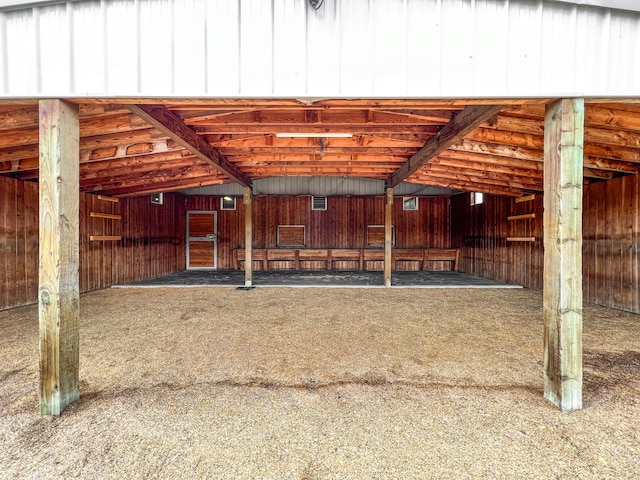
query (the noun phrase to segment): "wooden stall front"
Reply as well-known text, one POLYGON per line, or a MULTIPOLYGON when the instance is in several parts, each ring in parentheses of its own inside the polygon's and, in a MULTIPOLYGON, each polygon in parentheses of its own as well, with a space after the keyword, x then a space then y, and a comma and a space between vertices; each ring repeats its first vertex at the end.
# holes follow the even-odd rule
MULTIPOLYGON (((520 202, 513 198, 486 196, 483 204, 471 206, 469 193, 452 196, 452 243, 460 246, 460 271, 540 290, 543 282, 543 194, 534 194, 530 201, 520 202), (521 216, 515 220, 508 219, 514 216, 521 216)), ((585 301, 640 313, 640 272, 638 268, 640 261, 640 176, 634 175, 586 185, 584 190, 583 207, 583 294, 585 301)))
MULTIPOLYGON (((165 194, 163 205, 153 205, 148 196, 117 199, 90 194, 80 193, 80 265, 79 276, 81 292, 92 291, 124 283, 182 270, 185 268, 185 231, 182 195, 165 194)), ((38 204, 38 184, 0 176, 0 286, 0 310, 35 302, 37 298, 38 282, 38 204)))
MULTIPOLYGON (((308 195, 288 196, 256 195, 253 201, 253 269, 290 269, 383 270, 383 256, 384 196, 326 196, 326 210, 312 210, 312 197, 308 195)), ((450 238, 449 197, 419 197, 418 210, 403 210, 402 202, 395 202, 393 216, 395 270, 447 270, 455 268, 456 252, 450 238)), ((218 269, 244 268, 244 205, 239 199, 234 210, 221 210, 221 197, 204 197, 192 196, 186 198, 186 211, 216 211, 218 222, 218 269)))

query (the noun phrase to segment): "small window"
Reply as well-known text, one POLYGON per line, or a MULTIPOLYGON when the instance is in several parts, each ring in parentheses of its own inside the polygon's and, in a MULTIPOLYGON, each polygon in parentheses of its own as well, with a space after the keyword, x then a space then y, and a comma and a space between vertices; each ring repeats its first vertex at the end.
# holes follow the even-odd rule
POLYGON ((154 204, 163 205, 163 193, 161 192, 159 193, 155 193, 151 194, 151 203, 154 204))
POLYGON ((312 196, 312 210, 327 210, 327 197, 325 196, 312 196))
POLYGON ((403 197, 403 210, 407 211, 417 211, 418 209, 418 197, 403 197))
MULTIPOLYGON (((385 235, 384 236, 385 229, 384 225, 368 225, 367 228, 367 247, 376 247, 383 248, 385 235)), ((395 226, 392 226, 392 245, 395 246, 395 226)))
POLYGON ((236 197, 225 196, 221 198, 221 210, 236 210, 236 197))
POLYGON ((484 194, 481 192, 471 192, 470 199, 470 204, 471 206, 478 205, 482 204, 484 200, 484 194))
POLYGON ((277 243, 278 247, 305 247, 305 225, 278 225, 277 230, 277 243))

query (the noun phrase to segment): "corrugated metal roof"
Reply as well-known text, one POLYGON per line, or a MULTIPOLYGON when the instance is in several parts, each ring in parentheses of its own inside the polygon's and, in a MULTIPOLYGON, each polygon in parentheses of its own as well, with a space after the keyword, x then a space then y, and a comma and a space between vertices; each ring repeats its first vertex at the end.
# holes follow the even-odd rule
MULTIPOLYGON (((345 177, 276 177, 265 179, 258 179, 253 182, 253 192, 257 195, 318 195, 322 196, 341 195, 384 195, 384 181, 363 178, 345 177)), ((394 195, 411 195, 430 196, 451 195, 458 192, 453 190, 408 183, 404 182, 394 189, 394 195)), ((243 195, 243 189, 237 184, 222 184, 183 190, 182 193, 189 195, 243 195)))
MULTIPOLYGON (((3 59, 0 75, 0 97, 82 96, 155 97, 419 98, 552 97, 565 96, 612 97, 640 95, 640 13, 599 8, 563 2, 512 0, 326 0, 320 10, 313 10, 305 0, 171 0, 116 0, 68 2, 0 12, 0 53, 3 59)), ((624 9, 624 0, 611 3, 624 9)))

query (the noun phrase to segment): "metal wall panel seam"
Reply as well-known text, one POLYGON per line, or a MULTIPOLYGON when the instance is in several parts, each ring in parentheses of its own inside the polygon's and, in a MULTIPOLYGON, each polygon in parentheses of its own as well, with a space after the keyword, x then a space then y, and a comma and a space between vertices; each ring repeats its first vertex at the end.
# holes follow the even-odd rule
POLYGON ((66 22, 69 40, 67 45, 68 49, 69 63, 68 65, 69 69, 68 75, 69 81, 69 87, 70 91, 76 91, 75 84, 75 65, 74 44, 73 7, 74 4, 71 2, 66 4, 66 22))
POLYGON ((0 56, 3 60, 0 63, 0 92, 4 93, 8 93, 8 73, 7 38, 6 20, 6 16, 4 12, 0 12, 0 56))
POLYGON ((0 74, 0 93, 3 98, 30 96, 124 96, 278 98, 320 97, 369 98, 477 98, 571 96, 638 96, 640 92, 638 50, 640 14, 579 5, 575 3, 473 0, 446 2, 439 0, 404 0, 392 3, 382 0, 345 0, 326 3, 319 13, 291 0, 238 0, 234 3, 222 0, 168 0, 169 10, 154 0, 100 1, 35 7, 2 14, 0 46, 4 60, 0 74), (230 50, 222 61, 213 50, 212 12, 227 11, 236 11, 224 18, 236 20, 238 29, 222 24, 220 49, 230 50), (496 51, 493 73, 481 67, 481 45, 496 46, 492 38, 482 38, 488 28, 504 38, 505 55, 496 51), (146 14, 157 9, 170 32, 164 44, 156 45, 146 34, 146 14), (182 35, 191 14, 194 27, 194 48, 190 50, 182 35), (77 16, 103 26, 92 39, 90 31, 81 28, 77 16), (440 45, 428 44, 417 48, 410 43, 428 38, 432 43, 435 35, 440 39, 440 45), (509 13, 490 18, 496 8, 505 8, 509 13), (425 32, 415 33, 409 26, 425 25, 425 32), (532 26, 538 32, 524 31, 517 26, 532 26), (62 55, 50 55, 58 46, 62 55), (90 60, 89 48, 98 59, 90 60), (325 42, 331 51, 321 52, 325 42), (190 65, 196 78, 189 78, 190 65), (222 71, 237 68, 237 74, 222 71), (291 64, 284 61, 291 52, 291 64), (429 73, 418 65, 428 65, 429 73), (94 71, 104 67, 102 75, 94 71), (285 42, 302 44, 293 47, 285 42), (397 55, 390 54, 397 47, 397 55))
POLYGON ((32 12, 34 25, 35 41, 35 62, 36 84, 37 93, 42 93, 42 77, 41 58, 40 35, 40 8, 34 8, 32 12))

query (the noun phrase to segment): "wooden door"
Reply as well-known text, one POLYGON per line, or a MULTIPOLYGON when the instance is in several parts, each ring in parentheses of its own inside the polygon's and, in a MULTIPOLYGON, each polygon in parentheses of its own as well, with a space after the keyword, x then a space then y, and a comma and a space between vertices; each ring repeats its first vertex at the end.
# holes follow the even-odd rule
POLYGON ((217 220, 215 211, 189 211, 187 214, 187 269, 217 269, 217 220))

